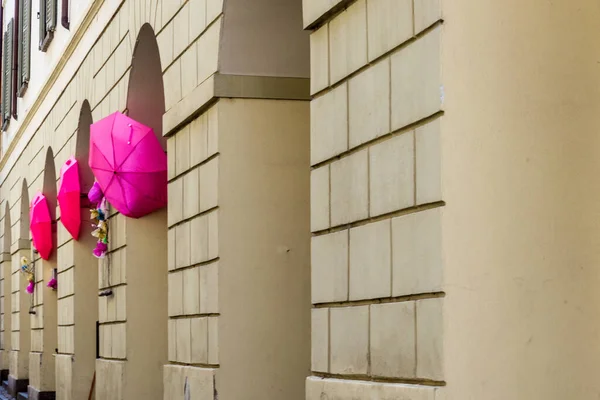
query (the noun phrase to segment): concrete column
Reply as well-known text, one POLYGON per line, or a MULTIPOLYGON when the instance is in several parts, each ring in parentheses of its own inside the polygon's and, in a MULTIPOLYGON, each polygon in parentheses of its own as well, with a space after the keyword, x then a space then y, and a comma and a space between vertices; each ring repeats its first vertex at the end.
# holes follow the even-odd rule
MULTIPOLYGON (((85 398, 89 395, 96 364, 96 323, 98 319, 98 261, 91 253, 97 241, 91 234, 91 223, 83 222, 78 242, 73 240, 61 223, 58 228, 59 243, 58 254, 59 258, 58 271, 58 353, 56 357, 56 394, 59 399, 74 399, 85 398)), ((89 210, 82 207, 81 214, 82 221, 89 221, 89 210)))
POLYGON ((21 271, 21 258, 24 257, 31 259, 31 250, 26 246, 30 245, 28 241, 18 241, 13 245, 12 262, 12 316, 11 327, 12 331, 9 374, 9 393, 14 397, 19 392, 26 392, 29 379, 29 356, 31 339, 30 324, 30 316, 29 312, 32 302, 32 297, 24 290, 28 284, 26 277, 21 271))
POLYGON ((472 2, 460 0, 444 2, 445 31, 444 62, 446 113, 442 135, 444 199, 448 202, 442 219, 447 291, 445 316, 445 361, 448 384, 448 398, 523 399, 595 398, 600 390, 594 367, 600 360, 599 332, 600 328, 600 280, 598 276, 600 232, 598 221, 600 153, 600 103, 598 57, 600 50, 600 10, 596 1, 584 0, 577 3, 540 1, 472 2))
MULTIPOLYGON (((12 310, 12 291, 11 287, 12 279, 12 260, 9 252, 0 254, 0 265, 1 287, 0 291, 1 299, 2 320, 1 333, 2 339, 0 377, 2 381, 8 380, 8 373, 10 364, 9 357, 11 346, 12 326, 11 322, 12 310)), ((7 233, 5 229, 5 236, 7 233)))

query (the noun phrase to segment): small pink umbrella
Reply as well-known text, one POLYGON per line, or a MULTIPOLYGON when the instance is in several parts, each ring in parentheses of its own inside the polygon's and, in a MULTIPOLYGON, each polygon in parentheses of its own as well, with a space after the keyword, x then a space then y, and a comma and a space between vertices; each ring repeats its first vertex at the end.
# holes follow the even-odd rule
POLYGON ((38 193, 32 200, 30 208, 30 229, 32 234, 33 244, 43 259, 48 260, 52 251, 52 223, 48 203, 46 198, 42 193, 38 193))
POLYGON ((70 157, 61 168, 60 173, 60 185, 57 197, 61 214, 61 221, 67 230, 76 241, 79 237, 81 220, 81 213, 80 209, 81 201, 78 161, 74 157, 70 157))
POLYGON ((135 218, 141 217, 166 206, 167 202, 167 157, 152 129, 120 113, 117 112, 91 125, 90 141, 89 164, 108 202, 117 210, 124 215, 135 218))

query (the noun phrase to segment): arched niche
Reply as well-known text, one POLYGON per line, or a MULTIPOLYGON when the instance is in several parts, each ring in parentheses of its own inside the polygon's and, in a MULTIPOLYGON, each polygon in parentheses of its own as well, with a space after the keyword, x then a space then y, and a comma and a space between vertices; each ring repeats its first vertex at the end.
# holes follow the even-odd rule
MULTIPOLYGON (((167 362, 167 258, 168 247, 167 212, 164 208, 138 219, 127 218, 119 214, 112 215, 109 219, 109 248, 110 282, 105 286, 101 278, 102 293, 108 293, 105 304, 101 297, 99 308, 101 316, 104 309, 108 310, 105 322, 100 321, 100 358, 97 362, 97 373, 96 400, 113 400, 114 392, 101 383, 110 381, 122 394, 123 398, 130 399, 154 398, 163 393, 163 367, 167 362), (122 260, 127 260, 126 273, 122 260)), ((130 117, 152 128, 164 149, 167 143, 162 136, 162 119, 165 109, 163 79, 158 46, 155 33, 148 23, 141 27, 134 49, 127 98, 127 112, 130 117)), ((107 274, 105 269, 100 276, 107 274)))
POLYGON ((97 350, 96 326, 98 319, 98 263, 92 252, 97 240, 91 235, 93 228, 91 222, 87 194, 94 182, 94 176, 88 163, 90 136, 90 126, 93 122, 90 104, 86 99, 81 106, 75 145, 75 157, 78 162, 78 168, 81 192, 81 203, 80 214, 82 222, 78 241, 74 240, 62 225, 58 227, 60 231, 57 253, 59 261, 58 266, 58 353, 56 357, 56 397, 76 399, 88 397, 95 369, 97 350), (72 263, 66 263, 61 260, 72 260, 72 263), (70 300, 73 296, 77 299, 74 303, 70 300))
POLYGON ((127 112, 130 117, 152 128, 164 149, 166 149, 166 140, 162 135, 163 114, 165 113, 164 85, 158 45, 154 31, 150 24, 146 23, 140 29, 133 54, 132 65, 128 89, 127 104, 127 112))
POLYGON ((30 397, 37 398, 54 394, 56 385, 55 378, 55 364, 54 355, 58 346, 57 296, 55 291, 46 284, 55 276, 57 267, 57 227, 56 223, 57 193, 57 177, 53 149, 49 147, 46 153, 42 184, 42 191, 48 203, 52 225, 52 251, 49 260, 44 260, 36 256, 36 281, 33 312, 31 318, 31 351, 29 361, 29 367, 30 379, 28 392, 30 397))
POLYGON ((89 155, 90 133, 90 127, 93 122, 91 108, 88 101, 84 100, 81 107, 77 132, 76 137, 75 157, 79 164, 79 171, 81 190, 84 194, 88 192, 94 182, 94 176, 88 163, 89 155))

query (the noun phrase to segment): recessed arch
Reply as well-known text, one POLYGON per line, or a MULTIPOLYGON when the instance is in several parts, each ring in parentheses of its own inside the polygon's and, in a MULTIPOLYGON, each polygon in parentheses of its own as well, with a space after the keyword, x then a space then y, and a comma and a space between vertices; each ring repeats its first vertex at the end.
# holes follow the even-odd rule
POLYGON ((56 382, 55 377, 55 361, 54 357, 58 344, 57 293, 46 284, 56 275, 57 267, 57 227, 56 223, 57 193, 57 179, 54 154, 52 147, 47 147, 42 182, 42 192, 48 203, 52 225, 52 252, 48 260, 39 259, 36 263, 34 302, 31 331, 31 351, 29 361, 30 376, 29 389, 30 396, 37 391, 39 397, 43 393, 55 393, 56 382))
MULTIPOLYGON (((113 316, 100 323, 100 358, 97 362, 97 382, 119 379, 114 377, 135 376, 135 379, 124 379, 115 385, 121 387, 123 399, 154 398, 163 392, 163 368, 167 362, 167 320, 168 245, 167 210, 163 208, 143 217, 136 219, 117 214, 109 218, 109 247, 108 260, 119 260, 125 253, 126 261, 126 279, 119 287, 115 285, 121 262, 111 262, 111 274, 107 273, 104 264, 101 275, 108 275, 114 279, 100 289, 111 294, 100 298, 100 308, 105 298, 108 304, 127 304, 122 317, 118 318, 113 316), (124 227, 121 236, 114 226, 124 227), (129 338, 123 344, 121 337, 129 338), (119 243, 127 245, 119 248, 119 243)), ((140 29, 134 49, 127 96, 127 112, 130 117, 152 128, 162 146, 166 149, 166 141, 162 136, 162 119, 165 109, 163 78, 158 45, 154 31, 149 24, 144 24, 140 29)), ((96 398, 102 400, 112 399, 113 393, 100 386, 96 387, 96 398)))
POLYGON ((3 223, 3 227, 4 233, 2 239, 2 253, 6 253, 10 254, 12 242, 11 238, 12 234, 11 230, 12 228, 10 213, 10 207, 8 201, 5 201, 5 211, 3 223))
POLYGON ((81 190, 82 193, 87 193, 93 184, 94 182, 94 175, 88 163, 89 155, 90 133, 90 126, 93 122, 91 107, 88 100, 84 100, 81 107, 77 132, 76 136, 75 157, 79 165, 79 171, 81 190))
POLYGON ((166 149, 166 140, 162 135, 162 118, 165 112, 164 84, 159 49, 154 30, 150 24, 146 23, 141 28, 137 38, 133 54, 131 71, 129 81, 127 101, 127 112, 130 117, 152 128, 164 149, 166 149))
MULTIPOLYGON (((29 200, 29 189, 28 184, 26 179, 23 179, 21 190, 20 203, 19 233, 19 237, 17 239, 28 242, 30 238, 30 220, 29 209, 30 205, 29 200)), ((29 246, 26 247, 29 248, 29 246)))
POLYGON ((78 126, 75 139, 75 158, 77 159, 82 199, 80 213, 82 223, 78 240, 63 246, 72 239, 64 227, 58 226, 64 233, 60 238, 58 253, 59 260, 65 258, 73 261, 71 265, 64 265, 61 261, 58 273, 59 294, 58 306, 58 328, 59 332, 58 351, 55 357, 57 375, 56 380, 56 398, 84 399, 88 397, 94 374, 96 362, 96 327, 99 313, 98 294, 98 262, 91 252, 97 241, 91 234, 93 229, 90 219, 89 206, 86 196, 94 182, 94 176, 88 162, 90 137, 90 126, 93 122, 90 104, 86 99, 81 104, 78 126), (74 292, 77 300, 72 303, 67 296, 74 292), (70 290, 63 290, 66 286, 70 290))
POLYGON ((57 183, 56 172, 53 149, 49 146, 46 153, 43 181, 43 185, 42 192, 46 197, 50 211, 52 221, 56 221, 57 193, 57 183))

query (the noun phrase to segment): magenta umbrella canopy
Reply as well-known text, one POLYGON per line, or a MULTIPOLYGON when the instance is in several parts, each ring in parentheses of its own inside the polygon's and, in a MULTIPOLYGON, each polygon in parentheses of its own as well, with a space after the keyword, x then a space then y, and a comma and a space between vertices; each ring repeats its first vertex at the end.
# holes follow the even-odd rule
POLYGON ((34 246, 37 250, 43 259, 48 260, 52 251, 52 223, 48 203, 46 198, 42 193, 38 193, 32 200, 30 208, 30 228, 34 246))
POLYGON ((166 206, 167 202, 167 157, 152 129, 120 113, 117 112, 91 125, 90 141, 89 164, 108 202, 117 210, 124 215, 135 218, 141 217, 166 206))
POLYGON ((60 185, 57 198, 61 214, 61 222, 76 241, 79 237, 81 221, 81 215, 80 206, 81 200, 78 162, 74 157, 70 157, 61 168, 60 173, 60 185))

